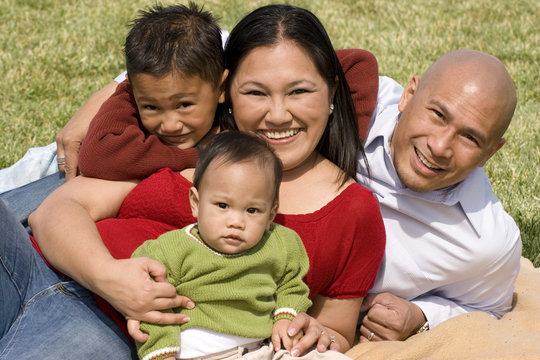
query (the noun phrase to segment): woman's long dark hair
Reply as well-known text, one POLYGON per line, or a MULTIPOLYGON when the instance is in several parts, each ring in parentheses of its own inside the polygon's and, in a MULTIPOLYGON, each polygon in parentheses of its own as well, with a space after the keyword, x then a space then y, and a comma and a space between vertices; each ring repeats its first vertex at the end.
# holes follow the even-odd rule
MULTIPOLYGON (((358 135, 358 125, 354 105, 346 79, 337 56, 327 33, 318 18, 308 10, 288 5, 268 5, 255 10, 242 19, 231 32, 225 48, 225 67, 230 71, 226 85, 226 103, 223 109, 231 108, 230 85, 242 60, 255 48, 277 45, 284 40, 290 41, 303 48, 315 65, 319 73, 325 80, 330 90, 336 88, 334 99, 334 111, 329 117, 327 126, 317 147, 320 154, 338 166, 346 175, 339 176, 342 184, 350 177, 356 180, 356 170, 359 153, 366 161, 362 143, 358 135)), ((226 129, 237 129, 234 119, 229 113, 223 112, 221 126, 226 129)))

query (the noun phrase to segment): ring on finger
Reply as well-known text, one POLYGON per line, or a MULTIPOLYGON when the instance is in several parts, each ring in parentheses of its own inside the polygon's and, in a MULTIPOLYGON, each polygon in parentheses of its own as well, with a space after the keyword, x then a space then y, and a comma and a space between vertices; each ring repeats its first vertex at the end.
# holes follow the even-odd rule
POLYGON ((57 157, 57 164, 60 165, 65 165, 66 163, 66 159, 63 157, 57 157))
POLYGON ((369 340, 367 341, 371 341, 372 340, 374 336, 374 332, 370 332, 370 333, 367 338, 369 340))
POLYGON ((330 339, 330 343, 332 343, 336 342, 336 340, 335 336, 331 335, 329 335, 330 339))

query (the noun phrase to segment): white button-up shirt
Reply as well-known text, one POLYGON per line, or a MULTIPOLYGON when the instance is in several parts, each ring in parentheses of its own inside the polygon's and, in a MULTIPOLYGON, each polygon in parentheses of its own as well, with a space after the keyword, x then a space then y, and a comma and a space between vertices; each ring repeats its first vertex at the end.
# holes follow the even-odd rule
POLYGON ((359 161, 358 175, 359 181, 373 191, 379 200, 387 236, 385 255, 374 286, 371 293, 388 292, 411 301, 420 307, 432 327, 453 316, 472 311, 483 311, 499 318, 511 308, 514 281, 518 274, 522 247, 519 230, 514 221, 504 210, 500 202, 492 192, 491 186, 483 168, 477 168, 462 182, 445 189, 427 192, 412 191, 401 184, 391 160, 390 139, 394 128, 399 118, 397 103, 401 87, 387 78, 381 78, 381 88, 378 105, 365 144, 365 149, 370 169, 371 179, 367 179, 364 161, 359 161))

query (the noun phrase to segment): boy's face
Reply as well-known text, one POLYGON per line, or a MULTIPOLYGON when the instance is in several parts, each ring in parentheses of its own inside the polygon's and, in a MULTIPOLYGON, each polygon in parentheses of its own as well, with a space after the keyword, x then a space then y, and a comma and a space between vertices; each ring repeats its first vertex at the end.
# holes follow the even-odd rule
POLYGON ((135 74, 129 77, 140 116, 143 125, 148 132, 155 135, 164 143, 176 146, 180 149, 187 149, 193 147, 211 130, 218 102, 223 102, 223 96, 220 89, 196 76, 184 77, 174 71, 162 77, 157 77, 143 73, 135 74))
POLYGON ((198 224, 200 236, 209 247, 221 253, 232 254, 243 252, 255 246, 260 240, 265 230, 268 230, 277 210, 277 206, 274 202, 273 188, 274 190, 273 177, 268 170, 263 170, 254 162, 228 163, 223 163, 218 160, 210 163, 203 176, 199 185, 199 190, 193 187, 190 190, 190 200, 194 218, 198 218, 198 224))

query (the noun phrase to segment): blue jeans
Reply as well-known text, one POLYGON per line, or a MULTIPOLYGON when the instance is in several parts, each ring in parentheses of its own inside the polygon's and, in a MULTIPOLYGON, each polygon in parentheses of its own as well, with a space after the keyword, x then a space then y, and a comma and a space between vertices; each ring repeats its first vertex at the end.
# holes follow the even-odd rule
POLYGON ((94 299, 92 293, 71 280, 55 272, 48 267, 32 246, 28 235, 24 228, 7 209, 2 201, 0 203, 0 359, 66 359, 70 358, 87 359, 137 359, 134 346, 123 334, 114 322, 100 311, 94 299))
POLYGON ((57 172, 27 184, 0 194, 0 198, 5 204, 9 210, 21 224, 26 227, 28 232, 30 232, 27 221, 29 216, 41 203, 50 193, 65 182, 65 173, 57 172))

